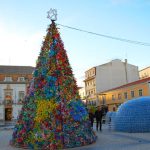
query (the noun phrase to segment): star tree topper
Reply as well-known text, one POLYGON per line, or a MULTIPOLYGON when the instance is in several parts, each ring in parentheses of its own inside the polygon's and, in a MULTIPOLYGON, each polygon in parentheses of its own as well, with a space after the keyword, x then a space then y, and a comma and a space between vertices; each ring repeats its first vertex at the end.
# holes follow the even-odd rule
POLYGON ((46 13, 48 13, 47 18, 48 18, 52 21, 56 21, 57 19, 57 10, 56 9, 52 9, 52 8, 46 13))

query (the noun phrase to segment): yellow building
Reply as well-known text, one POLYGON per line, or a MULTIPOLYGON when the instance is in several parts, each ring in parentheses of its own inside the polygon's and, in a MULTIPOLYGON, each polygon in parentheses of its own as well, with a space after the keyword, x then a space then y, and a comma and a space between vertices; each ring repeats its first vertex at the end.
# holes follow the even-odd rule
POLYGON ((115 111, 118 107, 118 106, 126 101, 131 100, 138 97, 145 96, 150 96, 150 77, 148 78, 142 79, 137 81, 126 84, 119 87, 114 88, 100 93, 98 95, 99 100, 101 105, 107 105, 109 111, 115 111))
POLYGON ((139 71, 140 80, 141 79, 150 77, 150 66, 148 67, 143 69, 139 71))
POLYGON ((78 87, 78 91, 80 96, 80 98, 86 105, 86 98, 85 91, 85 87, 78 87))
POLYGON ((87 102, 87 104, 94 105, 96 105, 96 82, 95 84, 96 80, 96 67, 94 67, 85 72, 85 81, 84 79, 85 85, 85 92, 86 92, 85 94, 87 102))

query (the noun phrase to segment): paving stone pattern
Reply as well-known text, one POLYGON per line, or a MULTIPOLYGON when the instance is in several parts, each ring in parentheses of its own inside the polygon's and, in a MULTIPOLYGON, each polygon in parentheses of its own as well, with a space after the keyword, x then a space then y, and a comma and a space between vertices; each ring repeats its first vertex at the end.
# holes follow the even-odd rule
MULTIPOLYGON (((130 133, 116 132, 110 129, 109 129, 108 125, 103 125, 102 130, 103 131, 96 131, 97 136, 97 140, 96 143, 87 146, 69 149, 66 150, 150 150, 150 133, 130 133)), ((12 130, 13 129, 4 128, 0 130, 0 150, 24 150, 20 148, 15 148, 10 146, 9 143, 10 138, 11 140, 12 130)), ((95 126, 95 124, 93 125, 95 126)), ((95 131, 95 127, 94 128, 95 131)))

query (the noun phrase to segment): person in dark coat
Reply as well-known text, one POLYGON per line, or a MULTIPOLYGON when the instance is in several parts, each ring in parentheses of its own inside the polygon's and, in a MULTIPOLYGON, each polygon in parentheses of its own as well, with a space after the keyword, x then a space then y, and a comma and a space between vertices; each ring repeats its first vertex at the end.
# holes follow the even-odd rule
POLYGON ((100 131, 102 130, 102 122, 103 112, 100 106, 98 106, 96 112, 95 111, 96 123, 96 128, 98 132, 98 126, 100 131))
POLYGON ((94 112, 93 114, 92 109, 90 109, 89 112, 89 118, 91 125, 91 127, 93 127, 94 119, 94 112))

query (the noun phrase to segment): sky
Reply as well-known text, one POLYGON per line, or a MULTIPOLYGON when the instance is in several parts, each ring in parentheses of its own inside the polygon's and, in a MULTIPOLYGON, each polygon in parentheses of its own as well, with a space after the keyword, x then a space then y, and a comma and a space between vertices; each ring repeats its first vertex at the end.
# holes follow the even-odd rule
MULTIPOLYGON (((132 40, 150 43, 150 0, 92 0, 94 1, 88 0, 41 0, 0 0, 0 65, 10 65, 35 66, 38 55, 39 55, 43 40, 48 26, 52 22, 47 17, 47 12, 50 8, 57 9, 58 14, 56 23, 73 27, 97 33, 132 40)), ((85 74, 85 71, 91 68, 108 62, 114 59, 119 59, 121 60, 128 59, 128 63, 138 66, 139 70, 144 68, 150 66, 150 46, 137 45, 106 38, 69 29, 58 25, 59 31, 69 58, 69 61, 76 79, 79 86, 84 86, 83 82, 85 74)))

